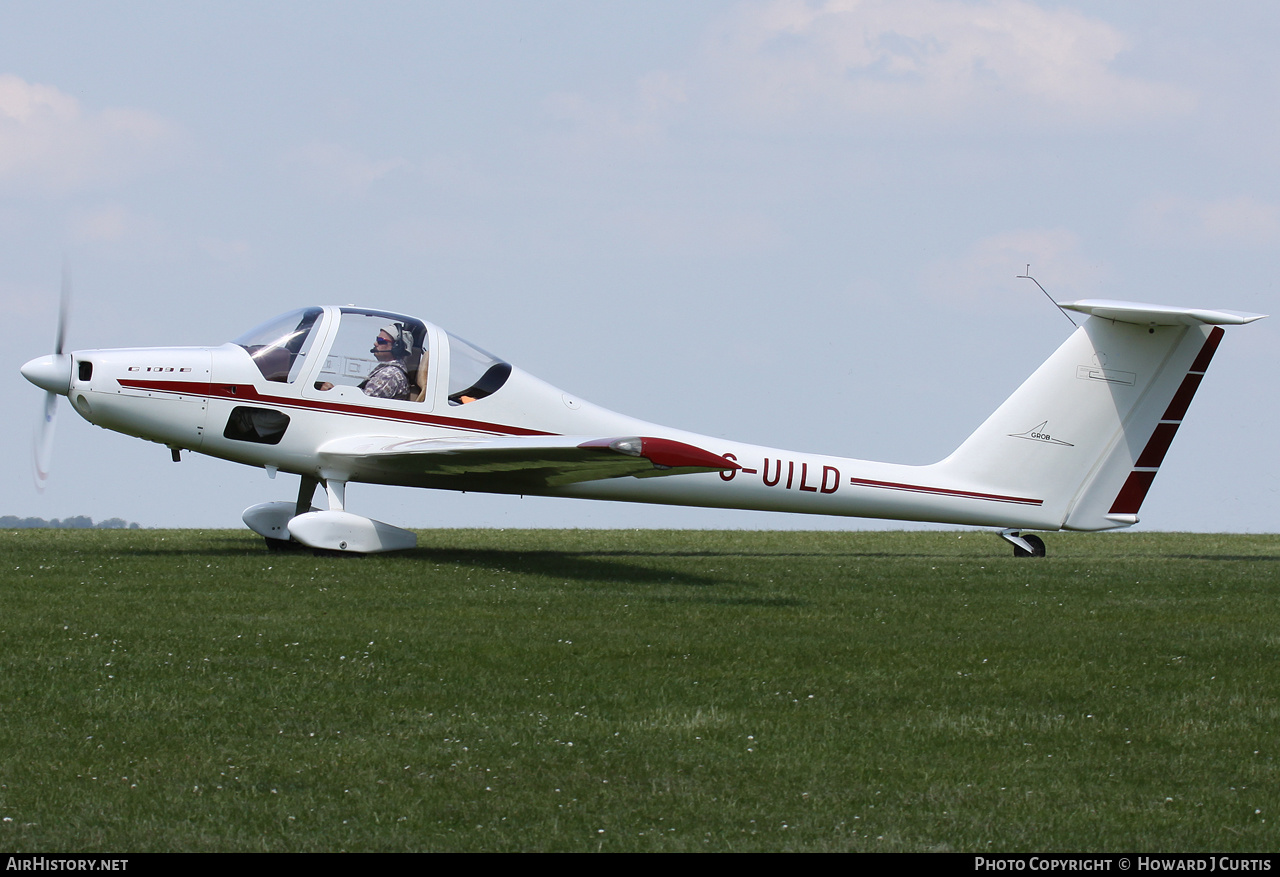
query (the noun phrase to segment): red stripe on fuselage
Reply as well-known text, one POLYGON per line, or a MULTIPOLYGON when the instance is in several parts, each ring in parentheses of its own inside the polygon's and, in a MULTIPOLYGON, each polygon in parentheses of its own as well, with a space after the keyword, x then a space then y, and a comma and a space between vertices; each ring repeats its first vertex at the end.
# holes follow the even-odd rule
MULTIPOLYGON (((272 405, 276 407, 338 413, 386 421, 424 424, 443 428, 500 435, 558 435, 550 432, 465 419, 391 409, 371 408, 357 405, 296 397, 261 394, 252 384, 198 383, 194 382, 117 379, 122 387, 160 392, 272 405)), ((1039 499, 983 493, 901 483, 851 478, 850 483, 856 486, 895 490, 959 498, 1037 506, 1043 505, 1043 500, 1039 499)))
POLYGON ((945 496, 1039 506, 1043 505, 1043 500, 1030 498, 991 494, 892 482, 877 481, 857 478, 851 478, 850 483, 856 486, 870 487, 945 496))
POLYGON ((253 385, 212 383, 208 384, 178 381, 155 381, 128 379, 119 379, 118 383, 123 387, 161 392, 266 404, 278 407, 337 413, 387 421, 422 424, 472 432, 482 432, 497 435, 556 435, 556 433, 466 419, 393 409, 376 408, 288 396, 262 395, 253 385))

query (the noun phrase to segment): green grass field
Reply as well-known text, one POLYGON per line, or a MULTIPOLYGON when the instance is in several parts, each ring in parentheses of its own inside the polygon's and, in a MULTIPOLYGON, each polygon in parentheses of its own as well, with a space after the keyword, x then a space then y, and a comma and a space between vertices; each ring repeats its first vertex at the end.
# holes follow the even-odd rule
POLYGON ((0 573, 0 848, 27 852, 210 850, 631 850, 1268 851, 1280 848, 1280 536, 1172 534, 1051 535, 1048 559, 1016 559, 995 535, 974 532, 424 531, 414 553, 362 558, 267 553, 247 531, 8 531, 0 573))

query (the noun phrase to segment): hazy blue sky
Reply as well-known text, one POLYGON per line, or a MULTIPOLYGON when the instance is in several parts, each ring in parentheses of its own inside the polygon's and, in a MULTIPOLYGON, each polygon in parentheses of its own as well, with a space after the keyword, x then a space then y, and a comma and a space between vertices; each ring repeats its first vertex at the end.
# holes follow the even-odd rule
MULTIPOLYGON (((43 397, 18 374, 19 364, 52 348, 61 260, 70 260, 76 289, 71 348, 222 343, 273 315, 302 305, 351 302, 405 311, 436 322, 587 400, 660 423, 767 445, 916 464, 946 456, 1054 349, 1071 327, 1020 274, 1026 265, 1057 298, 1105 297, 1275 313, 1280 219, 1280 7, 1272 2, 961 2, 954 0, 679 2, 13 2, 0 12, 0 331, 8 357, 0 373, 2 514, 115 517, 152 525, 239 526, 239 510, 258 501, 293 498, 296 480, 193 455, 174 466, 165 448, 96 429, 62 405, 51 486, 38 496, 30 480, 31 434, 43 397)), ((1279 531, 1276 388, 1280 316, 1229 332, 1142 511, 1145 529, 1279 531)), ((854 520, 450 494, 353 485, 348 507, 400 525, 832 527, 879 526, 854 520)))

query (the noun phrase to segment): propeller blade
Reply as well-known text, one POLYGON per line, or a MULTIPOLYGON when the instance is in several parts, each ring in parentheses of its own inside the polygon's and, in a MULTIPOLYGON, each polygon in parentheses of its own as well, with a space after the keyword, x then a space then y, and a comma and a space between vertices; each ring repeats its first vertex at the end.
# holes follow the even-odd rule
MULTIPOLYGON (((52 458, 52 450, 58 404, 58 393, 47 391, 44 403, 43 415, 34 437, 34 480, 37 491, 43 493, 50 474, 52 458)), ((64 353, 69 317, 71 293, 71 281, 69 268, 64 260, 62 271, 58 318, 52 362, 58 366, 65 365, 69 384, 71 364, 69 355, 64 353)))
POLYGON ((68 266, 64 263, 62 271, 62 277, 57 328, 55 342, 54 353, 60 355, 64 352, 64 348, 70 307, 71 289, 70 272, 68 266))
POLYGON ((44 403, 43 417, 36 431, 34 446, 34 472, 35 486, 38 492, 43 493, 49 477, 52 455, 52 449, 58 403, 58 394, 47 391, 44 403))

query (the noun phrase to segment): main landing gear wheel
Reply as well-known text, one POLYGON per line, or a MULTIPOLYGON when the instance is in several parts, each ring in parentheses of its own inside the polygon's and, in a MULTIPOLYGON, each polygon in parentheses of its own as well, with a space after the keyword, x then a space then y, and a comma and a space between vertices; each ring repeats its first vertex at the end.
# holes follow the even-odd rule
POLYGON ((1024 534, 1020 531, 1015 529, 1008 529, 1000 532, 1000 536, 1014 547, 1014 557, 1046 557, 1046 549, 1043 540, 1038 536, 1030 534, 1024 534))
POLYGON ((1045 544, 1041 538, 1035 535, 1022 535, 1022 540, 1030 546, 1030 551, 1018 545, 1014 545, 1014 557, 1046 557, 1046 549, 1045 544))

